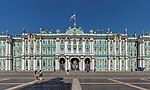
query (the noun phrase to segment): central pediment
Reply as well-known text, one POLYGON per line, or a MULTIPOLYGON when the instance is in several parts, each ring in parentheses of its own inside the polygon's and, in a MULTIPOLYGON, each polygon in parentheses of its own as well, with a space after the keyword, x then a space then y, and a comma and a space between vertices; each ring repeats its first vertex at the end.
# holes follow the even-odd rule
POLYGON ((83 29, 81 27, 77 28, 78 27, 72 27, 74 28, 69 27, 66 32, 66 34, 84 34, 83 29))

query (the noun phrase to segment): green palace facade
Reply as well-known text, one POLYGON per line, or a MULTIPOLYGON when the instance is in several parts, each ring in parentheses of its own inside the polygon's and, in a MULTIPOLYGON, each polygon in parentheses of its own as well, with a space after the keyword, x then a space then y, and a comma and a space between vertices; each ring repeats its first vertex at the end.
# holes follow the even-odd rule
POLYGON ((127 33, 127 29, 123 30, 126 32, 122 33, 114 33, 109 29, 104 32, 102 29, 101 33, 98 33, 94 30, 89 30, 89 32, 84 32, 84 31, 81 27, 77 27, 75 24, 73 27, 69 27, 66 31, 67 32, 61 32, 57 29, 54 33, 52 30, 46 30, 40 29, 40 33, 31 33, 33 32, 28 33, 24 32, 19 36, 12 36, 7 33, 7 31, 4 35, 3 31, 0 37, 0 70, 16 70, 20 71, 31 70, 48 70, 52 71, 56 70, 57 71, 74 70, 83 71, 88 70, 95 71, 126 71, 135 70, 135 68, 140 67, 144 67, 146 71, 147 70, 150 70, 150 34, 148 33, 143 34, 137 37, 135 33, 131 36, 130 37, 127 33))

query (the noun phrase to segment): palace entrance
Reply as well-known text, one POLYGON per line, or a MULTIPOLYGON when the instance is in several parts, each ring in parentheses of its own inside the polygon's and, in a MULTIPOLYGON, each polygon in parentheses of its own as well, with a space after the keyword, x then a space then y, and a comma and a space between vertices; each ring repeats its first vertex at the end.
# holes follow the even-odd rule
POLYGON ((65 59, 64 58, 60 58, 60 70, 63 71, 65 70, 65 59))
POLYGON ((90 60, 91 59, 87 58, 85 60, 85 71, 90 70, 90 60))
POLYGON ((75 71, 78 70, 79 70, 79 59, 77 58, 72 58, 71 61, 71 70, 75 71))

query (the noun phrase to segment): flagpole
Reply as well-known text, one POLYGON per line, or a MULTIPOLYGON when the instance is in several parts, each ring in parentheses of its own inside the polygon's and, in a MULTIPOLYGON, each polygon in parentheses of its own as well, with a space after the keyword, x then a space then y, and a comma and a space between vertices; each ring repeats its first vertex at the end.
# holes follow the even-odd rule
POLYGON ((74 13, 75 16, 74 25, 76 28, 76 14, 74 13))

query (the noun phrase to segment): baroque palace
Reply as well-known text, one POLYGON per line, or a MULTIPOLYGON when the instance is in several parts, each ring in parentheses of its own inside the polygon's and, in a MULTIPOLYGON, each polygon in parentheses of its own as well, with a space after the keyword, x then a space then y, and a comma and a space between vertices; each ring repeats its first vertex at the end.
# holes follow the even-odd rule
POLYGON ((144 67, 146 71, 147 70, 150 70, 150 35, 149 33, 143 34, 140 36, 136 36, 136 34, 131 35, 130 37, 127 33, 127 29, 126 28, 125 33, 114 33, 109 29, 105 33, 102 29, 101 33, 97 33, 97 32, 93 30, 89 30, 89 32, 85 33, 83 29, 80 27, 76 27, 76 25, 72 26, 74 27, 69 27, 66 31, 65 33, 61 33, 59 29, 57 29, 55 33, 51 30, 49 31, 40 29, 40 33, 27 33, 23 32, 21 36, 13 36, 9 35, 6 31, 6 34, 2 33, 0 36, 0 70, 56 70, 74 70, 83 71, 88 70, 95 71, 126 71, 135 70, 135 68, 140 67, 144 67))

